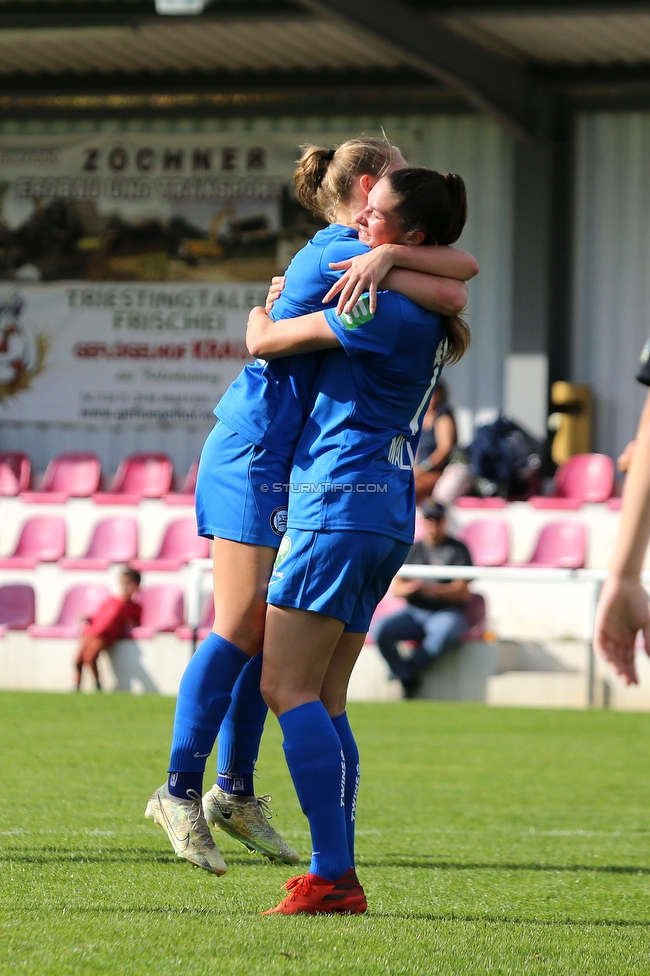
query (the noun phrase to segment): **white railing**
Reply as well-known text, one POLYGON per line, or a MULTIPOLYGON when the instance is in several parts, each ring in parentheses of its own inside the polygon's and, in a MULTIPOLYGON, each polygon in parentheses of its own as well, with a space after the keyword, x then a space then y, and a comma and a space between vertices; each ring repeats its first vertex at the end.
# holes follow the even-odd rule
MULTIPOLYGON (((588 702, 591 707, 594 702, 595 678, 595 657, 593 645, 595 614, 601 587, 607 576, 607 569, 570 569, 516 566, 490 567, 464 566, 442 566, 409 564, 401 566, 399 577, 429 580, 444 579, 465 579, 479 582, 486 581, 541 583, 565 583, 570 586, 577 584, 588 585, 588 597, 585 621, 585 632, 588 642, 588 702)), ((201 609, 201 586, 203 573, 212 568, 212 560, 206 559, 191 561, 188 582, 188 622, 190 627, 196 629, 201 609)), ((644 584, 650 584, 650 571, 641 574, 644 584)))

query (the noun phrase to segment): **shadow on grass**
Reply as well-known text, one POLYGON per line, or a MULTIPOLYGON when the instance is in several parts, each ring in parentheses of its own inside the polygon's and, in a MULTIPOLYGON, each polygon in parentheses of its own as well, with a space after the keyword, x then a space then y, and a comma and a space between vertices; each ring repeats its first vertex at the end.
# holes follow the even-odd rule
POLYGON ((394 868, 420 870, 466 871, 471 870, 565 872, 581 872, 628 875, 650 875, 650 867, 619 865, 567 864, 563 865, 528 862, 515 863, 509 862, 476 862, 430 861, 403 859, 386 859, 379 861, 360 859, 356 866, 360 868, 394 868))
MULTIPOLYGON (((562 872, 568 873, 579 872, 610 875, 650 876, 650 867, 641 867, 637 865, 551 864, 532 862, 477 862, 447 861, 401 858, 386 859, 375 861, 362 859, 357 866, 363 869, 377 869, 396 868, 400 869, 453 871, 562 872)), ((10 849, 0 853, 0 862, 42 865, 74 863, 78 864, 125 863, 152 864, 176 864, 180 859, 171 852, 154 851, 142 848, 114 849, 99 851, 68 851, 57 848, 44 847, 38 850, 10 849)), ((271 864, 265 857, 248 854, 233 854, 229 851, 226 858, 230 865, 253 867, 259 865, 267 866, 271 864)), ((278 864, 272 866, 280 868, 291 866, 278 864)))
POLYGON ((420 921, 507 924, 547 927, 563 927, 567 926, 580 927, 635 928, 650 928, 650 920, 604 919, 538 919, 522 917, 512 917, 504 915, 475 915, 452 913, 435 913, 399 911, 391 912, 375 912, 369 911, 369 916, 374 919, 395 919, 420 921))
MULTIPOLYGON (((57 849, 43 848, 36 851, 27 851, 20 849, 6 850, 0 854, 0 862, 41 865, 68 864, 134 863, 141 864, 176 864, 181 860, 173 853, 154 851, 143 849, 115 849, 103 851, 68 851, 57 849)), ((232 855, 228 852, 228 864, 235 865, 268 864, 267 859, 250 855, 232 855)))

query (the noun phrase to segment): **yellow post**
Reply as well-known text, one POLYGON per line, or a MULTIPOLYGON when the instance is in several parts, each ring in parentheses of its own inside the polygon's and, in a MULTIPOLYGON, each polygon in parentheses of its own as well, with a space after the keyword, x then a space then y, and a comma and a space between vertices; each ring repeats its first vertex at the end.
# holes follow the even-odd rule
POLYGON ((575 454, 591 452, 592 398, 590 388, 586 385, 572 383, 564 381, 556 381, 551 388, 551 401, 556 410, 555 418, 557 423, 556 433, 552 444, 551 455, 554 462, 559 465, 575 454))

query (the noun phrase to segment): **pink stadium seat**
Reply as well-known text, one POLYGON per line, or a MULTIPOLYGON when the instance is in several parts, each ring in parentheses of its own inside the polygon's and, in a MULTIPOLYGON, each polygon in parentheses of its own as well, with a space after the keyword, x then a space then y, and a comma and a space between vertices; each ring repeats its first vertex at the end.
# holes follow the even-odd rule
POLYGON ((7 630, 26 630, 35 620, 35 595, 32 586, 21 584, 10 584, 0 587, 0 637, 4 636, 7 630))
POLYGON ((578 509, 585 503, 603 502, 610 498, 614 489, 614 463, 609 456, 601 454, 579 454, 570 458, 559 467, 555 475, 552 496, 534 496, 529 499, 531 506, 540 509, 578 509))
POLYGON ((508 561, 510 544, 510 531, 508 523, 501 519, 482 519, 465 524, 458 536, 467 546, 475 566, 503 566, 508 561))
POLYGON ((465 632, 462 636, 461 640, 466 641, 479 641, 484 639, 486 628, 486 608, 484 596, 476 593, 472 593, 466 606, 465 611, 468 626, 465 632))
POLYGON ((383 598, 377 606, 373 615, 369 632, 366 636, 365 643, 370 644, 374 643, 373 639, 371 635, 373 626, 380 620, 387 616, 402 610, 407 606, 406 599, 394 596, 389 592, 383 598))
POLYGON ((74 586, 65 594, 58 617, 52 625, 44 626, 33 624, 27 628, 29 635, 35 638, 74 638, 78 637, 84 624, 83 618, 90 617, 95 613, 99 606, 109 596, 109 591, 106 586, 99 584, 83 584, 74 586))
POLYGON ((183 624, 184 610, 183 592, 179 586, 171 584, 162 584, 149 587, 141 591, 142 617, 141 626, 134 628, 132 633, 133 639, 150 639, 158 632, 173 632, 183 624))
POLYGON ((191 466, 184 482, 179 492, 174 492, 166 494, 163 499, 166 505, 194 505, 196 484, 199 463, 198 458, 191 466))
POLYGON ((109 492, 98 492, 93 495, 94 501, 99 504, 136 504, 143 498, 160 498, 168 492, 171 485, 173 470, 171 461, 166 455, 141 453, 132 455, 123 460, 119 466, 109 492))
POLYGON ((15 496, 29 488, 31 473, 31 462, 26 454, 19 452, 1 452, 0 457, 0 496, 15 496))
POLYGON ((66 544, 66 530, 64 520, 58 516, 38 516, 30 519, 24 523, 16 547, 12 556, 0 560, 0 568, 19 569, 33 569, 38 562, 56 562, 64 555, 66 544))
POLYGON ((576 521, 551 522, 541 528, 531 559, 522 566, 573 569, 584 568, 586 557, 586 527, 581 523, 576 521))
MULTIPOLYGON (((467 628, 461 639, 465 641, 478 641, 484 639, 486 628, 486 607, 484 598, 481 594, 472 593, 466 606, 467 628)), ((371 634, 373 625, 383 618, 404 609, 407 605, 406 600, 388 594, 382 600, 376 609, 372 619, 370 634, 366 636, 365 644, 373 643, 371 634)))
POLYGON ((110 564, 121 563, 129 563, 137 555, 138 543, 138 527, 136 521, 130 517, 115 516, 104 519, 95 525, 88 549, 84 556, 79 558, 62 558, 59 562, 59 566, 65 569, 106 570, 110 564))
MULTIPOLYGON (((214 599, 211 593, 206 599, 200 614, 197 629, 197 638, 200 642, 207 637, 213 626, 215 613, 214 608, 214 599)), ((176 636, 182 640, 191 640, 193 636, 192 628, 186 625, 184 625, 176 629, 176 636)))
POLYGON ((483 498, 470 496, 461 496, 455 500, 454 504, 460 508, 498 509, 507 507, 508 502, 504 499, 500 497, 487 497, 483 498))
POLYGON ((26 491, 21 495, 26 502, 41 503, 64 503, 71 497, 89 497, 96 491, 99 485, 101 473, 101 462, 95 454, 83 452, 72 452, 56 456, 48 466, 38 491, 26 491))
POLYGON ((183 565, 193 558, 207 558, 209 554, 209 540, 197 535, 196 521, 193 516, 171 522, 166 528, 158 554, 153 560, 136 559, 131 563, 135 568, 141 571, 153 570, 176 571, 183 565))

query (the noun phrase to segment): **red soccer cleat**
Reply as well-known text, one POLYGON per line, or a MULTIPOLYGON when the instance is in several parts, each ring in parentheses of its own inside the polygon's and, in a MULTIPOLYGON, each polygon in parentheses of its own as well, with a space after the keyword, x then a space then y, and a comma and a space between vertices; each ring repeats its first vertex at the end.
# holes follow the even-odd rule
POLYGON ((311 873, 291 878, 283 887, 290 892, 276 907, 260 913, 264 915, 273 914, 311 914, 334 913, 357 914, 365 912, 368 907, 364 891, 358 880, 355 872, 352 867, 338 881, 331 881, 311 873))

